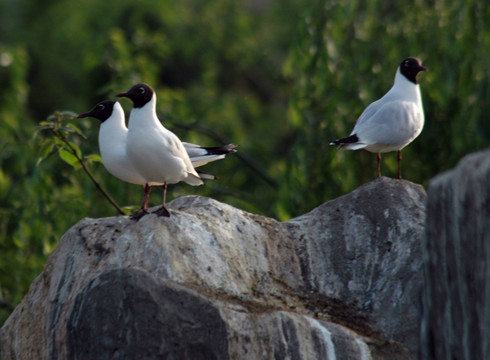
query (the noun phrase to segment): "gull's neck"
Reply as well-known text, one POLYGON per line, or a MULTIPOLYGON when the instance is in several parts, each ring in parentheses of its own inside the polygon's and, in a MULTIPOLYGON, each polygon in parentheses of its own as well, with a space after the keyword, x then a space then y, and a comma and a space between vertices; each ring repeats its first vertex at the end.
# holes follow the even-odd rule
POLYGON ((120 154, 125 153, 125 150, 127 139, 128 130, 125 124, 124 112, 119 103, 116 103, 113 109, 111 116, 101 124, 99 131, 99 147, 103 160, 106 161, 107 157, 116 154, 120 154))
POLYGON ((113 111, 110 117, 100 125, 104 127, 105 128, 109 128, 113 131, 127 131, 124 112, 120 104, 116 102, 113 108, 113 111))
POLYGON ((141 127, 142 126, 162 126, 157 116, 156 111, 156 96, 154 93, 151 100, 142 107, 138 108, 134 107, 131 111, 129 119, 129 123, 128 125, 130 129, 135 126, 141 127))
POLYGON ((390 90, 386 95, 390 97, 395 97, 403 99, 407 101, 413 101, 418 103, 422 103, 420 89, 419 85, 414 83, 410 81, 400 72, 400 68, 398 68, 395 77, 394 84, 390 90))

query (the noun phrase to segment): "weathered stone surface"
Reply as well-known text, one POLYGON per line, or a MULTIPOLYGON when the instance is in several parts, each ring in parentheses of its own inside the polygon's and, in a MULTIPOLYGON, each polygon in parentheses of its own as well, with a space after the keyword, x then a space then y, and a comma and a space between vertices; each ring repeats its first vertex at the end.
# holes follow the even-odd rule
POLYGON ((67 359, 116 359, 120 358, 135 359, 176 358, 197 359, 224 359, 228 349, 226 325, 219 313, 219 308, 195 292, 164 282, 159 283, 144 271, 133 269, 107 271, 87 285, 76 297, 68 319, 66 339, 67 347, 67 359))
MULTIPOLYGON (((421 232, 425 221, 425 192, 422 187, 403 181, 382 178, 363 186, 357 191, 324 204, 311 212, 289 222, 299 225, 294 231, 295 238, 300 239, 300 256, 303 266, 304 285, 311 291, 342 302, 343 306, 350 304, 356 308, 358 314, 365 316, 371 328, 381 333, 384 338, 400 342, 415 350, 418 345, 418 333, 419 311, 418 307, 422 274, 421 232)), ((363 325, 358 315, 350 325, 363 325)))
POLYGON ((470 155, 461 160, 456 168, 438 176, 430 182, 427 203, 427 221, 424 245, 424 278, 422 332, 422 359, 490 359, 490 150, 470 155))
POLYGON ((126 217, 82 220, 65 234, 48 260, 43 272, 32 284, 29 292, 0 330, 2 359, 151 359, 158 358, 181 359, 414 359, 418 344, 417 296, 421 285, 421 243, 423 235, 425 191, 420 186, 404 181, 380 178, 343 197, 330 201, 304 215, 287 222, 280 222, 245 212, 207 198, 192 196, 178 198, 169 204, 172 214, 171 218, 159 218, 152 214, 135 223, 126 217))

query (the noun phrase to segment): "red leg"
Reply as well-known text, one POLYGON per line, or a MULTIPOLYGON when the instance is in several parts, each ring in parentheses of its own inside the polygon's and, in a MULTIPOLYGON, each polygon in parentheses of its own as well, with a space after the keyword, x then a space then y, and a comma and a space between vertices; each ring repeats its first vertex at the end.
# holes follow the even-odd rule
POLYGON ((166 203, 166 198, 167 184, 168 183, 164 182, 163 187, 163 194, 162 207, 161 207, 155 211, 153 213, 159 216, 169 217, 170 216, 170 212, 169 211, 166 207, 165 205, 166 203))
POLYGON ((141 209, 132 214, 131 219, 138 221, 136 220, 138 220, 145 215, 148 214, 148 204, 149 196, 151 188, 148 184, 145 184, 145 188, 144 199, 141 209))
POLYGON ((168 183, 164 182, 163 187, 163 200, 162 204, 165 205, 166 203, 166 198, 167 184, 168 183))
POLYGON ((397 179, 401 179, 401 162, 402 158, 401 154, 401 150, 398 150, 398 170, 397 179))
POLYGON ((377 171, 378 175, 376 176, 380 177, 381 175, 381 156, 379 152, 377 154, 377 166, 378 164, 377 171))
POLYGON ((145 185, 145 189, 144 200, 141 209, 147 211, 148 209, 148 204, 149 196, 151 188, 148 184, 147 182, 145 185))

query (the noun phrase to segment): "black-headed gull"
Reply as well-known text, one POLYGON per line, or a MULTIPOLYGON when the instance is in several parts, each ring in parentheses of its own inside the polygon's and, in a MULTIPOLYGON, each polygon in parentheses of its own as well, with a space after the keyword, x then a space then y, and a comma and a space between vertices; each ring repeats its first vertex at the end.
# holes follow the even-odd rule
POLYGON ((118 94, 117 97, 127 97, 132 100, 134 105, 129 117, 127 142, 126 147, 127 156, 134 167, 145 180, 145 202, 148 196, 150 186, 163 183, 163 198, 162 207, 154 212, 160 216, 171 216, 165 205, 167 184, 173 184, 182 181, 193 186, 198 186, 203 184, 200 176, 195 169, 183 144, 177 136, 162 125, 156 114, 156 96, 153 89, 147 84, 141 83, 135 85, 127 92, 118 94))
POLYGON ((420 134, 424 125, 424 114, 422 100, 417 78, 418 72, 428 70, 421 63, 419 59, 412 57, 408 57, 402 61, 397 70, 392 88, 380 99, 372 103, 363 111, 349 137, 332 141, 328 144, 336 145, 340 148, 352 150, 363 149, 377 153, 378 167, 378 177, 381 176, 380 165, 382 152, 398 151, 398 170, 397 179, 401 179, 401 150, 420 134))
MULTIPOLYGON (((99 133, 99 147, 101 156, 105 167, 112 175, 126 182, 134 184, 147 185, 145 178, 137 171, 128 158, 126 148, 128 130, 125 123, 124 111, 117 101, 106 100, 99 103, 92 109, 88 112, 79 115, 78 118, 92 117, 101 121, 99 133)), ((194 167, 202 166, 210 162, 222 159, 229 153, 236 152, 236 145, 230 144, 224 146, 206 147, 202 147, 198 145, 189 143, 183 143, 186 150, 194 167)), ((200 177, 206 179, 216 179, 214 175, 199 172, 200 177)), ((148 193, 145 197, 142 207, 145 213, 148 207, 148 193)), ((150 185, 163 185, 163 182, 159 183, 148 183, 148 192, 150 185)))

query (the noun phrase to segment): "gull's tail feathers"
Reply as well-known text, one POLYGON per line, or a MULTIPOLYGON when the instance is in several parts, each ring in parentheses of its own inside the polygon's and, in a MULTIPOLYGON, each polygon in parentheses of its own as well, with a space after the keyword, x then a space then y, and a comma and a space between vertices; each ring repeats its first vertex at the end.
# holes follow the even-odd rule
POLYGON ((224 159, 227 154, 236 152, 238 145, 230 144, 222 146, 204 147, 194 144, 184 142, 183 144, 194 167, 199 167, 211 162, 218 160, 224 159))
POLYGON ((355 134, 353 134, 348 137, 340 139, 330 141, 328 145, 333 145, 338 146, 339 149, 346 148, 344 149, 354 150, 361 149, 367 146, 365 145, 367 144, 361 143, 359 137, 355 134))

